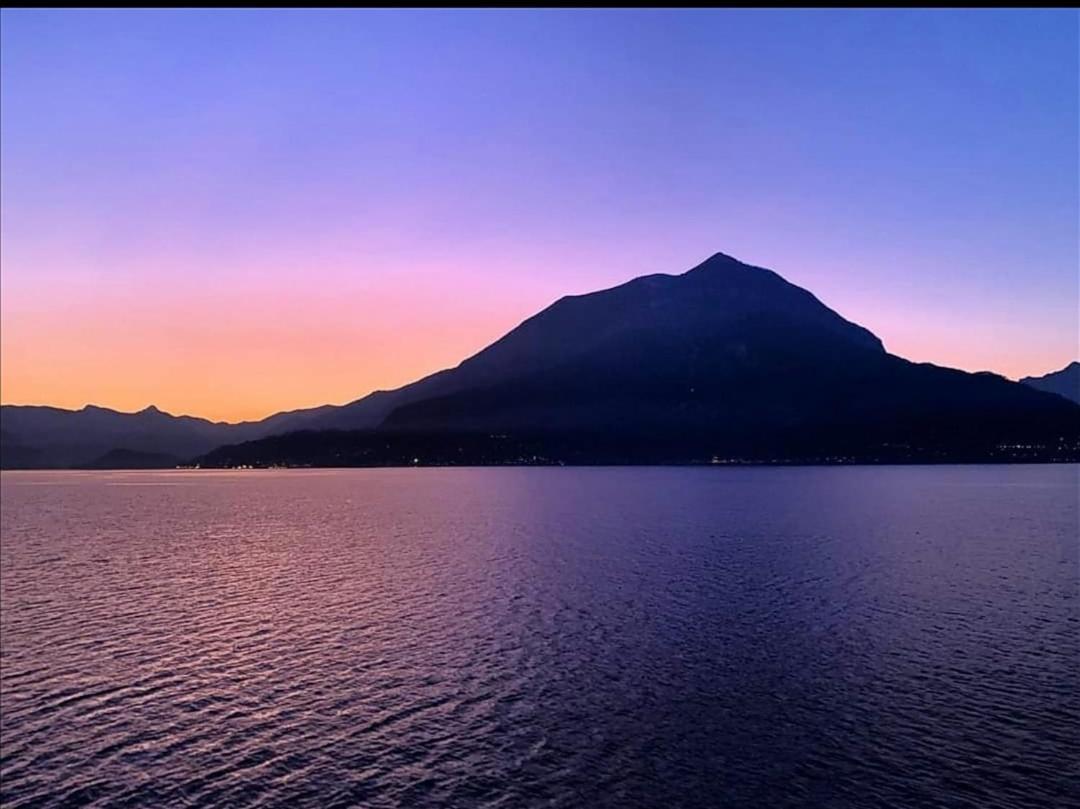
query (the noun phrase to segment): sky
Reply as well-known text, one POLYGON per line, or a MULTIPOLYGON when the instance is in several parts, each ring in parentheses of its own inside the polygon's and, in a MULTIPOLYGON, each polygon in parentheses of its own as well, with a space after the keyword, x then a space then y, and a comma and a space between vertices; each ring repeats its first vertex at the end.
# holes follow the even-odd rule
POLYGON ((1075 10, 885 10, 121 11, 8 9, 0 17, 0 397, 4 403, 161 409, 232 421, 318 404, 343 403, 456 364, 559 297, 609 287, 646 273, 684 271, 718 250, 774 270, 881 337, 888 350, 910 359, 1016 377, 1055 370, 1078 357, 1080 289, 1080 14, 1075 10))

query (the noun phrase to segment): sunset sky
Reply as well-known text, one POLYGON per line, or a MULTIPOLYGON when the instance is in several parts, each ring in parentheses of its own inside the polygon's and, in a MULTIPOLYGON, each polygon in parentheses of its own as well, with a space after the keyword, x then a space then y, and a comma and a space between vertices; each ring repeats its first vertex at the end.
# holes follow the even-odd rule
POLYGON ((563 294, 588 292, 652 272, 681 272, 718 250, 773 269, 880 336, 889 350, 912 359, 1015 377, 1054 370, 1077 358, 1080 217, 1078 13, 1074 10, 1010 11, 53 11, 5 10, 2 14, 0 398, 6 403, 160 409, 228 420, 259 418, 280 410, 351 400, 455 364, 563 294))

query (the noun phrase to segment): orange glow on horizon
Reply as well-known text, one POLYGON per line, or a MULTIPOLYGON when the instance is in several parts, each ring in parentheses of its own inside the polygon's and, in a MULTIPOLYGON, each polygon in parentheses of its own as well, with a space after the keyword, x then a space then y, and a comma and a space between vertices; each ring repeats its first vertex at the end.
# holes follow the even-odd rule
MULTIPOLYGON (((496 339, 557 296, 549 295, 538 305, 522 295, 504 300, 457 295, 439 283, 395 293, 388 289, 358 293, 321 298, 299 293, 285 300, 248 292, 205 300, 175 298, 167 305, 141 309, 122 299, 91 305, 73 298, 64 305, 31 315, 5 311, 0 346, 0 396, 5 404, 45 404, 74 410, 90 403, 130 413, 152 404, 167 412, 232 422, 260 419, 280 411, 350 402, 374 390, 395 388, 458 363, 496 339)), ((914 322, 904 310, 879 310, 873 319, 852 317, 849 306, 838 310, 880 335, 889 351, 909 359, 973 371, 988 370, 1013 378, 1056 370, 1073 359, 1064 345, 1058 365, 1047 365, 1045 351, 1036 356, 1022 344, 1012 355, 1002 355, 991 334, 965 333, 966 323, 947 329, 938 321, 914 322)))
POLYGON ((44 311, 26 312, 5 308, 0 343, 0 396, 4 404, 34 404, 76 409, 92 404, 127 412, 140 410, 151 404, 166 412, 232 422, 259 419, 286 410, 350 402, 374 390, 399 387, 432 372, 455 365, 531 315, 522 301, 492 301, 488 296, 454 296, 438 284, 419 288, 348 290, 336 296, 299 292, 286 297, 247 291, 199 299, 182 296, 141 308, 130 300, 71 299, 44 311))

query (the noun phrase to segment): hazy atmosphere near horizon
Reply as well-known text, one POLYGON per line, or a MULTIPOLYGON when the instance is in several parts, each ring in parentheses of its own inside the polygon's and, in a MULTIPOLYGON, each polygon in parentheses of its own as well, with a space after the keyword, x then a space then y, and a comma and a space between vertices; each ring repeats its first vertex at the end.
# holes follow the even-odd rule
POLYGON ((371 11, 41 10, 2 11, 2 313, 0 398, 7 404, 100 405, 130 412, 148 406, 227 421, 262 418, 278 411, 347 401, 451 367, 563 295, 590 292, 654 272, 680 273, 717 251, 774 270, 880 337, 889 351, 909 359, 1015 378, 1057 370, 1078 357, 1078 28, 1075 10, 898 11, 660 10, 371 11))
POLYGON ((3 9, 0 13, 0 806, 4 809, 717 809, 1051 809, 1080 803, 1080 10, 565 9, 3 9))

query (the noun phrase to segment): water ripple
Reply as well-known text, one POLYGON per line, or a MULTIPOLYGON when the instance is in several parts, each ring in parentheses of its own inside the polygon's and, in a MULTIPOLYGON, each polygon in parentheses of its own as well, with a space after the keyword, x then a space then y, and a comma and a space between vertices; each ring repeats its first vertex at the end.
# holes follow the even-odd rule
POLYGON ((876 806, 1005 808, 1079 805, 1080 722, 1077 467, 940 467, 840 469, 495 469, 254 472, 224 475, 165 473, 3 473, 0 536, 0 804, 6 807, 424 807, 876 806))

